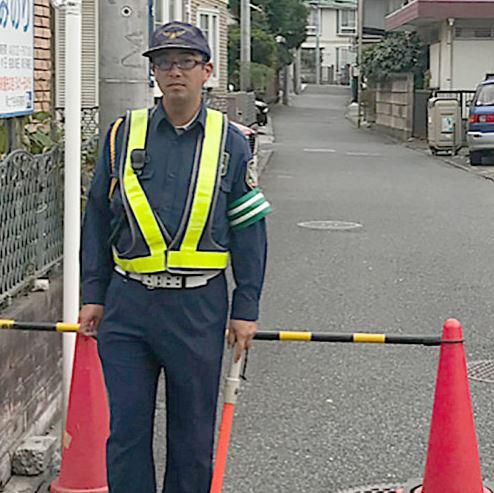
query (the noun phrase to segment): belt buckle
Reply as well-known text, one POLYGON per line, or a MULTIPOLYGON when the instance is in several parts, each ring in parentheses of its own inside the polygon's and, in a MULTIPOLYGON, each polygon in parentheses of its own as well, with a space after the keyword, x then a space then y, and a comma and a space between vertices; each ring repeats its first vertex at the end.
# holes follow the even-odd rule
POLYGON ((146 286, 149 290, 155 289, 155 283, 153 280, 153 276, 149 274, 144 274, 141 279, 142 284, 146 286))

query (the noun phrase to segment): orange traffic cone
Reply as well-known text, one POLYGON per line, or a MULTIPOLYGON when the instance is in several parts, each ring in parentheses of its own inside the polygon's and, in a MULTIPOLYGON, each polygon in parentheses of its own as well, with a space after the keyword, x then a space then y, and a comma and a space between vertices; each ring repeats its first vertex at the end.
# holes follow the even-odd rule
POLYGON ((449 319, 444 323, 438 371, 425 473, 422 487, 406 489, 415 493, 491 493, 491 490, 483 486, 478 448, 470 396, 461 324, 456 319, 449 319))
POLYGON ((106 473, 106 443, 109 433, 109 413, 101 366, 97 352, 96 343, 92 338, 77 335, 72 378, 65 431, 63 441, 62 460, 60 476, 51 484, 50 493, 108 493, 106 473))

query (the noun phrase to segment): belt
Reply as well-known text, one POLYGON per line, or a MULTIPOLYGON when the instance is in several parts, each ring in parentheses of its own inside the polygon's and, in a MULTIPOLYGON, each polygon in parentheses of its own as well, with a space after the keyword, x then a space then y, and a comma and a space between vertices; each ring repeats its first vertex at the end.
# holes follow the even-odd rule
POLYGON ((208 281, 218 275, 221 271, 217 270, 206 273, 194 275, 174 275, 167 272, 148 274, 144 274, 131 272, 127 272, 118 266, 115 266, 114 269, 117 273, 125 277, 139 282, 149 289, 162 288, 170 288, 174 289, 189 288, 193 288, 207 285, 208 281))

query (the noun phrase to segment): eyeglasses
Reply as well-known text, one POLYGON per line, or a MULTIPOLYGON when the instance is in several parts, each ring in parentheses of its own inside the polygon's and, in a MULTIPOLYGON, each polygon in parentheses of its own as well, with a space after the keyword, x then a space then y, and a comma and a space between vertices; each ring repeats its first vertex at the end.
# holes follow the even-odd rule
POLYGON ((165 58, 157 58, 153 60, 153 64, 161 70, 164 71, 170 71, 173 67, 175 65, 181 70, 189 71, 196 67, 196 66, 200 64, 204 65, 206 63, 202 60, 196 60, 198 59, 187 57, 189 58, 180 58, 176 60, 172 60, 165 58))

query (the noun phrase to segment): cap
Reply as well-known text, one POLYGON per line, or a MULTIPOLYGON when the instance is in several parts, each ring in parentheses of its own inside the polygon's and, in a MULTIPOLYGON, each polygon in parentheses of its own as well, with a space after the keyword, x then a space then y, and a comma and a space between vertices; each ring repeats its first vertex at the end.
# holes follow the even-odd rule
POLYGON ((150 58, 161 50, 173 48, 178 49, 187 49, 200 52, 206 56, 207 62, 211 57, 211 52, 208 41, 202 31, 194 25, 178 21, 174 21, 165 24, 157 28, 152 35, 149 49, 142 54, 150 58))

